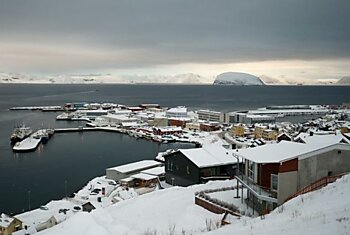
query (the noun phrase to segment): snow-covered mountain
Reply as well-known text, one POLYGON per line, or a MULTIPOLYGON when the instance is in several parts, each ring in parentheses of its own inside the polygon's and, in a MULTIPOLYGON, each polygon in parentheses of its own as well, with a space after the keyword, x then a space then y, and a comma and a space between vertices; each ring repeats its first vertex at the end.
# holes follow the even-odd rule
POLYGON ((17 73, 6 73, 0 72, 0 83, 30 83, 53 84, 86 84, 121 83, 126 84, 130 83, 134 84, 145 83, 153 83, 176 84, 209 84, 212 82, 212 78, 204 77, 197 74, 190 73, 184 74, 180 74, 172 76, 152 75, 122 75, 100 74, 67 74, 52 76, 33 76, 25 75, 17 73))
POLYGON ((213 84, 216 85, 264 85, 263 81, 260 78, 250 74, 245 73, 233 72, 225 72, 227 73, 223 73, 217 76, 213 84))
POLYGON ((343 77, 339 80, 338 80, 336 84, 339 85, 350 85, 350 76, 345 76, 343 77))

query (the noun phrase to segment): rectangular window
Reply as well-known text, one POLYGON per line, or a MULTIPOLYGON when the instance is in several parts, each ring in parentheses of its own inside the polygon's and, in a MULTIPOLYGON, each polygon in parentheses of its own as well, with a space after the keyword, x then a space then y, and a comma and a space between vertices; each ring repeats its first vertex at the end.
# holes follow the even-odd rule
POLYGON ((278 190, 278 175, 272 174, 271 175, 271 190, 276 191, 278 190))
POLYGON ((254 180, 254 163, 252 161, 248 161, 248 177, 252 180, 254 180))

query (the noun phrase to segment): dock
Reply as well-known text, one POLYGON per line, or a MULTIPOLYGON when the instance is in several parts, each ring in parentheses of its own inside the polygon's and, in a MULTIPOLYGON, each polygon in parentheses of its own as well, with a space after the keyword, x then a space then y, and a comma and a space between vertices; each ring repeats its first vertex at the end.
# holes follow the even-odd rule
POLYGON ((58 128, 54 129, 54 132, 57 133, 74 132, 92 131, 96 131, 100 130, 98 128, 90 127, 75 127, 73 128, 58 128))
POLYGON ((37 110, 45 112, 49 112, 64 111, 64 108, 61 106, 25 106, 21 107, 22 106, 18 107, 13 107, 9 109, 13 111, 20 110, 30 110, 34 111, 37 110))

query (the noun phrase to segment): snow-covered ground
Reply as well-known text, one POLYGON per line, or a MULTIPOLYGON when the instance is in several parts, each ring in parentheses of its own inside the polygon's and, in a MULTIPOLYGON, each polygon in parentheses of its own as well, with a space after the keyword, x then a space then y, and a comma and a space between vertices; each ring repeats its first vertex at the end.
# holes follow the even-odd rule
POLYGON ((293 199, 282 206, 276 209, 263 219, 259 218, 251 219, 244 218, 237 220, 232 224, 209 233, 211 235, 242 234, 257 234, 261 235, 280 234, 286 235, 303 234, 308 234, 327 235, 332 234, 343 235, 350 234, 350 175, 346 175, 335 182, 321 189, 298 197, 293 199))
POLYGON ((97 234, 101 235, 108 234, 148 234, 186 234, 193 234, 207 231, 207 227, 208 223, 217 223, 222 219, 222 215, 214 214, 194 204, 195 192, 206 189, 232 186, 234 181, 218 181, 216 182, 210 182, 204 185, 198 185, 186 188, 176 187, 157 191, 123 201, 106 208, 99 208, 89 213, 81 212, 76 214, 66 221, 48 230, 44 231, 39 234, 97 234))
MULTIPOLYGON (((230 234, 257 234, 261 235, 268 234, 337 234, 341 235, 350 234, 350 174, 346 176, 320 190, 297 197, 272 212, 263 219, 259 217, 253 219, 246 217, 234 220, 231 225, 227 225, 214 231, 208 232, 214 227, 207 227, 210 223, 214 224, 221 220, 222 215, 214 214, 194 204, 194 193, 201 190, 232 186, 233 181, 219 181, 185 188, 175 187, 147 194, 121 202, 106 208, 98 208, 90 213, 82 212, 76 213, 68 220, 50 229, 44 231, 39 234, 130 234, 191 234, 208 233, 213 235, 230 234)), ((215 195, 223 199, 228 195, 218 195, 221 193, 215 195)))

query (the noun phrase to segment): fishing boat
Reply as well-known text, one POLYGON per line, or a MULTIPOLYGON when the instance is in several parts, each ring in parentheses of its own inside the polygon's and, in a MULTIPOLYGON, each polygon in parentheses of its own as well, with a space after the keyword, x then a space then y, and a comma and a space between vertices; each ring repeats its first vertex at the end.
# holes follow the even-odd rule
POLYGON ((29 127, 24 126, 26 125, 21 125, 23 126, 16 127, 13 132, 10 138, 11 144, 14 145, 16 143, 21 141, 32 134, 32 129, 29 127))

